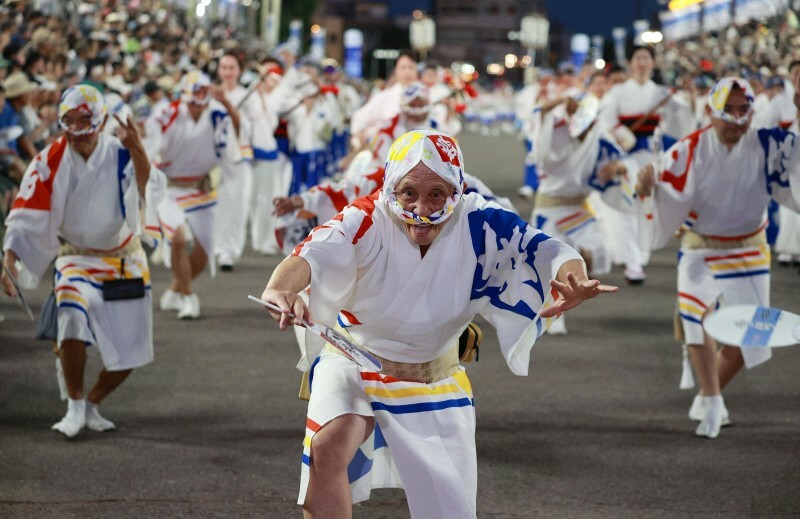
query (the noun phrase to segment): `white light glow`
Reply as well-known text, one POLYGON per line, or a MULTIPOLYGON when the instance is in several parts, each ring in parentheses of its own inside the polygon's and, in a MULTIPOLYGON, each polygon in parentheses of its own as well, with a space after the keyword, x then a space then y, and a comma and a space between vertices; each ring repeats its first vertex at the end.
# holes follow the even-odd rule
POLYGON ((606 63, 604 59, 600 58, 595 61, 595 68, 599 70, 601 70, 605 68, 606 63))

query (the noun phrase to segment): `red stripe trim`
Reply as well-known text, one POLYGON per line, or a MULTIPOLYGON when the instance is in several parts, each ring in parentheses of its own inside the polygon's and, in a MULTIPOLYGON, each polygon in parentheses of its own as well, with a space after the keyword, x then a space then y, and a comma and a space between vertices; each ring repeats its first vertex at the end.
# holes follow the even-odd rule
POLYGON ((696 297, 689 294, 683 292, 679 292, 678 295, 683 298, 688 299, 700 305, 703 309, 707 308, 707 305, 701 301, 701 300, 696 297))
POLYGON ((208 174, 201 174, 203 175, 195 176, 186 176, 180 177, 170 176, 169 179, 174 181, 183 182, 189 182, 201 180, 208 174))
POLYGON ((176 197, 176 201, 180 202, 194 198, 200 198, 208 195, 210 193, 204 192, 196 192, 198 193, 193 193, 185 195, 178 197, 176 197))
POLYGON ((307 428, 316 433, 317 432, 321 429, 321 425, 318 424, 309 418, 307 418, 306 424, 306 428, 307 428))
POLYGON ((110 249, 96 249, 88 248, 85 250, 95 253, 104 253, 113 252, 123 248, 130 242, 133 237, 133 232, 122 242, 122 244, 114 248, 110 249))
POLYGON ((756 257, 761 256, 761 251, 752 251, 750 252, 735 254, 718 256, 714 256, 706 257, 706 261, 715 261, 728 259, 732 259, 752 257, 756 257))
POLYGON ((65 285, 63 286, 57 287, 54 292, 58 292, 64 290, 72 291, 77 293, 81 293, 80 292, 77 288, 70 286, 65 285))
POLYGON ((341 310, 340 312, 344 315, 348 322, 354 325, 358 325, 362 324, 353 314, 345 310, 341 310))
POLYGON ((375 372, 361 372, 361 376, 362 380, 369 381, 377 381, 381 382, 388 383, 402 382, 402 380, 389 376, 385 376, 375 372))
POLYGON ((751 233, 737 236, 724 236, 706 235, 702 235, 704 237, 720 241, 733 241, 740 240, 752 237, 758 234, 767 227, 767 222, 764 222, 757 230, 751 233))
POLYGON ((556 225, 560 225, 571 220, 581 216, 583 213, 583 211, 579 211, 577 212, 572 214, 560 220, 556 220, 556 225))

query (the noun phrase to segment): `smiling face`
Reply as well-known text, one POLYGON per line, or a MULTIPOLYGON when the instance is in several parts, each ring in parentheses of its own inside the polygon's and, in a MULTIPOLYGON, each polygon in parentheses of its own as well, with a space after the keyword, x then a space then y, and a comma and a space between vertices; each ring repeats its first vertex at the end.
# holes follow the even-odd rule
POLYGON ((752 118, 747 115, 751 113, 751 104, 744 92, 741 88, 736 87, 731 90, 724 107, 724 113, 732 118, 740 118, 747 117, 745 124, 739 124, 717 117, 711 116, 711 123, 721 142, 727 146, 734 146, 748 129, 750 125, 752 118))
MULTIPOLYGON (((394 193, 398 202, 404 210, 420 216, 428 216, 444 208, 448 198, 454 196, 455 188, 421 162, 414 167, 397 183, 394 193)), ((418 246, 429 246, 441 232, 443 226, 447 224, 446 221, 436 225, 427 224, 419 225, 403 223, 404 229, 410 240, 418 246)))

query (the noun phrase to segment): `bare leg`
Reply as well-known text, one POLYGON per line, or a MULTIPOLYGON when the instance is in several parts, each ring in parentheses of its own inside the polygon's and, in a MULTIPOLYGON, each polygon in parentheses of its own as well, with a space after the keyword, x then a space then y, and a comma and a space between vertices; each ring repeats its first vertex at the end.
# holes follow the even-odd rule
POLYGON ((97 380, 87 396, 87 400, 95 405, 100 404, 105 397, 116 389, 128 376, 131 372, 131 369, 119 371, 107 371, 104 367, 99 374, 97 380))
POLYGON ((304 505, 304 517, 308 519, 325 517, 352 518, 352 505, 347 470, 348 465, 359 447, 373 431, 375 418, 351 414, 337 417, 325 425, 314 437, 312 443, 312 459, 309 467, 310 473, 309 483, 304 505))
POLYGON ((189 255, 187 251, 187 242, 185 232, 183 228, 178 228, 173 236, 172 243, 172 268, 174 279, 170 287, 170 289, 176 292, 187 295, 192 293, 191 289, 192 271, 189 255))
POLYGON ((718 366, 718 376, 720 389, 725 388, 730 381, 735 377, 744 365, 743 359, 740 348, 727 346, 723 346, 719 352, 717 360, 718 366))
POLYGON ((76 400, 83 399, 83 391, 84 373, 86 362, 86 348, 83 341, 72 339, 65 339, 61 343, 58 353, 60 358, 63 370, 69 398, 76 400))
POLYGON ((191 274, 191 279, 196 278, 203 270, 207 264, 208 260, 208 256, 202 246, 196 241, 189 258, 191 274))
POLYGON ((706 334, 704 334, 704 345, 693 344, 689 345, 689 351, 691 362, 700 384, 700 394, 704 396, 720 395, 720 384, 717 369, 717 359, 716 344, 714 340, 706 334))

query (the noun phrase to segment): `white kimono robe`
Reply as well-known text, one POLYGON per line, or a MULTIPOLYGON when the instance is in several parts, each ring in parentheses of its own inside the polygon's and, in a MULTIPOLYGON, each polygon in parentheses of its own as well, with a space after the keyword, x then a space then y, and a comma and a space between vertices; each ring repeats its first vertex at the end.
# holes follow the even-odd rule
POLYGON ((233 90, 224 92, 227 99, 235 108, 244 100, 244 102, 238 110, 240 127, 238 137, 233 128, 229 128, 227 145, 230 149, 232 160, 223 161, 221 180, 217 192, 217 205, 215 219, 215 254, 227 256, 235 261, 240 258, 244 250, 249 212, 249 199, 252 192, 254 151, 252 144, 256 99, 253 94, 245 100, 246 89, 238 84, 233 90))
MULTIPOLYGON (((503 354, 513 373, 527 376, 530 350, 548 324, 537 317, 550 293, 549 283, 565 260, 581 258, 575 250, 527 225, 520 217, 475 194, 466 194, 422 259, 419 248, 409 240, 396 216, 390 214, 378 193, 359 199, 310 235, 294 252, 311 265, 310 309, 315 320, 344 326, 357 342, 381 357, 397 362, 420 363, 437 359, 446 353, 478 312, 495 326, 503 354)), ((341 356, 322 350, 321 338, 308 334, 299 368, 310 371, 311 388, 300 498, 302 504, 307 486, 309 457, 314 434, 332 418, 350 413, 376 417, 375 433, 362 446, 348 469, 354 503, 368 498, 370 489, 403 484, 413 517, 474 517, 477 482, 472 391, 463 367, 451 376, 429 384, 400 380, 365 370, 341 356)))
POLYGON ((37 155, 27 169, 17 198, 8 219, 4 250, 13 250, 27 269, 38 279, 58 253, 62 240, 78 249, 93 251, 91 256, 75 255, 61 256, 56 259, 55 287, 58 310, 58 344, 67 339, 78 339, 98 347, 105 366, 109 371, 131 369, 147 364, 153 360, 152 323, 152 296, 146 256, 141 249, 123 258, 103 257, 104 252, 113 253, 139 238, 151 244, 155 242, 146 230, 159 235, 154 207, 164 195, 166 188, 164 175, 153 166, 144 197, 140 196, 130 155, 117 138, 101 133, 97 147, 87 161, 69 147, 65 137, 60 138, 37 155), (144 278, 145 298, 117 301, 103 301, 102 282, 123 278, 144 278))
MULTIPOLYGON (((796 135, 781 129, 750 129, 730 151, 723 145, 712 128, 708 127, 681 140, 664 154, 663 164, 653 197, 646 198, 641 206, 640 220, 643 236, 651 248, 663 247, 679 227, 683 226, 703 236, 725 242, 757 236, 767 225, 766 209, 771 198, 796 211, 800 206, 800 176, 796 135)), ((678 308, 687 344, 703 344, 702 320, 707 310, 718 304, 756 304, 769 307, 770 250, 765 244, 736 248, 682 249, 678 269, 678 308)), ((752 367, 769 359, 771 355, 769 348, 762 349, 744 348, 742 352, 746 366, 752 367)))
MULTIPOLYGON (((534 153, 539 175, 539 193, 552 197, 572 198, 587 197, 594 191, 600 193, 604 201, 616 209, 633 213, 634 203, 630 183, 617 179, 607 182, 600 181, 597 176, 598 171, 611 162, 622 158, 623 152, 606 133, 595 124, 588 132, 583 141, 570 137, 566 120, 558 120, 552 110, 544 115, 536 126, 537 130, 534 134, 534 153)), ((611 257, 608 250, 608 242, 591 206, 587 200, 580 204, 564 205, 553 207, 534 207, 530 222, 547 234, 565 242, 576 248, 590 251, 592 255, 592 274, 599 275, 607 273, 611 270, 611 257)))
MULTIPOLYGON (((221 104, 212 100, 197 122, 193 120, 184 102, 175 101, 166 105, 149 119, 146 125, 145 146, 150 157, 170 179, 192 182, 207 179, 211 169, 238 154, 229 150, 228 135, 232 131, 230 119, 221 104)), ((165 265, 171 269, 171 247, 173 232, 187 223, 194 237, 208 254, 211 273, 215 274, 214 245, 214 224, 217 199, 216 191, 189 187, 168 186, 166 196, 158 208, 160 223, 165 238, 163 256, 165 265)))

